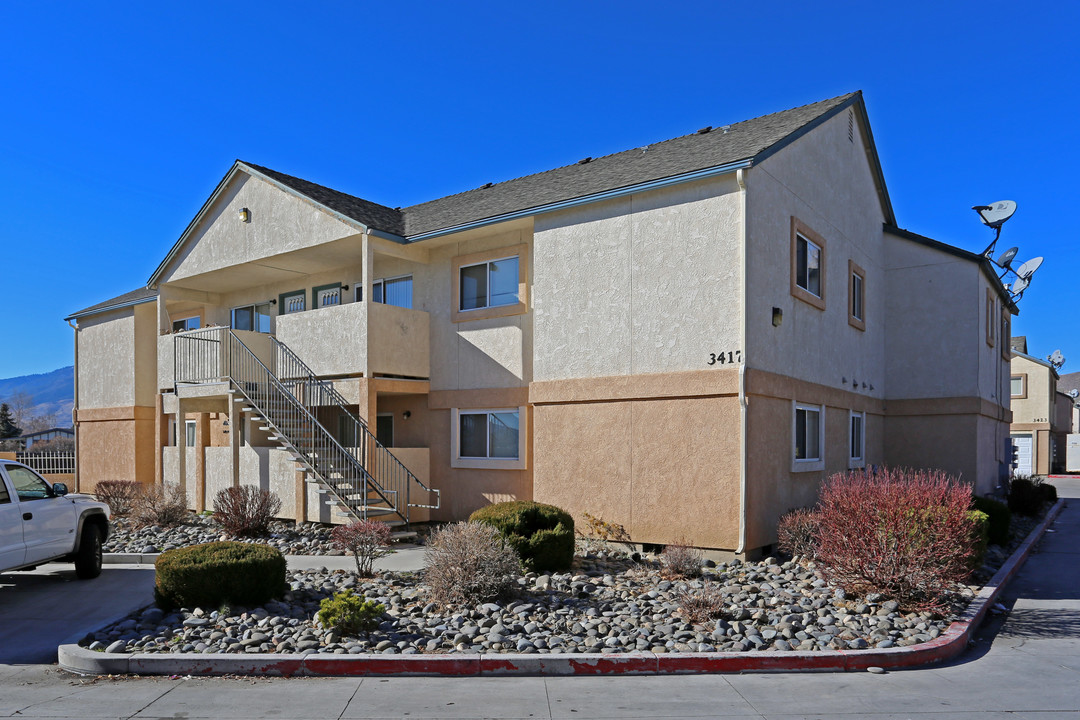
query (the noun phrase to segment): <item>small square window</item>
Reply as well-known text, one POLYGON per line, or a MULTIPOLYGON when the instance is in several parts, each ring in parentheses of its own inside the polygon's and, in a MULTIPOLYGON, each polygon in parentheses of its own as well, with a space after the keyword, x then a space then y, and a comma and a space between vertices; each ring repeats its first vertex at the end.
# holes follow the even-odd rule
POLYGON ((826 284, 826 263, 825 240, 793 216, 791 222, 791 295, 821 310, 825 310, 826 284))
POLYGON ((312 304, 314 309, 340 305, 342 301, 342 291, 340 282, 332 284, 316 287, 312 289, 312 304))
POLYGON ((1010 394, 1012 398, 1017 398, 1022 399, 1027 397, 1027 375, 1024 374, 1011 375, 1011 383, 1010 394))
POLYGON ((299 290, 281 295, 279 299, 280 314, 291 314, 306 311, 306 292, 303 290, 299 290))

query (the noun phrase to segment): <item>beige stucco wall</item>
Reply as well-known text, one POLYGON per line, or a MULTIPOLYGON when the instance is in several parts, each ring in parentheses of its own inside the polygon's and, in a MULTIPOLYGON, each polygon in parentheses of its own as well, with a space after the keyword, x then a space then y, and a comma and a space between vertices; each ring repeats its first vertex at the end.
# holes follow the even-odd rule
POLYGON ((711 353, 740 349, 741 288, 739 254, 741 215, 738 187, 731 175, 542 215, 535 219, 533 299, 535 329, 535 379, 539 381, 694 370, 707 368, 711 353))
POLYGON ((335 307, 329 307, 301 313, 279 316, 276 321, 276 337, 291 349, 318 375, 341 375, 362 373, 367 361, 368 343, 366 303, 351 303, 335 307))
POLYGON ((751 367, 831 387, 852 389, 852 380, 859 381, 858 393, 871 397, 885 397, 885 334, 892 329, 883 309, 887 291, 884 276, 882 225, 884 217, 857 122, 854 127, 854 143, 848 139, 848 115, 842 112, 747 172, 747 261, 746 363, 751 367), (791 234, 793 217, 824 239, 824 311, 791 295, 791 234), (848 325, 848 260, 865 270, 865 332, 848 325), (782 325, 772 325, 772 307, 783 310, 782 325))
POLYGON ((154 408, 128 407, 100 409, 79 409, 75 415, 78 426, 78 491, 91 493, 98 482, 109 480, 134 481, 149 485, 154 480, 154 408))
MULTIPOLYGON (((81 319, 79 323, 78 336, 79 353, 77 386, 79 395, 76 404, 80 408, 130 407, 136 405, 136 375, 142 368, 136 369, 136 358, 142 358, 142 353, 137 353, 136 334, 136 306, 81 319)), ((153 405, 153 398, 151 394, 149 405, 153 405)))
POLYGON ((1014 354, 1010 363, 1010 375, 1026 375, 1026 397, 1018 397, 1010 398, 1014 424, 1031 423, 1050 423, 1055 416, 1056 390, 1056 379, 1051 368, 1046 365, 1023 356, 1014 354))
POLYGON ((176 281, 246 262, 251 262, 292 251, 315 246, 358 233, 356 229, 317 209, 313 205, 258 179, 241 172, 206 215, 200 227, 195 229, 192 240, 163 276, 163 282, 176 281), (251 211, 251 221, 246 223, 238 220, 238 210, 245 207, 251 211))

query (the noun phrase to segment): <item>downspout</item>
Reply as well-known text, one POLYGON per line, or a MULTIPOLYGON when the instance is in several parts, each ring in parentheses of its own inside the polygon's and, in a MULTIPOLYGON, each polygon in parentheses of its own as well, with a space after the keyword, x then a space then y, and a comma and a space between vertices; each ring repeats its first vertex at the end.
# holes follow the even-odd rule
POLYGON ((741 280, 742 306, 740 314, 740 341, 743 354, 743 361, 739 367, 740 445, 740 471, 739 532, 738 546, 735 551, 738 556, 745 552, 747 529, 747 458, 748 446, 747 437, 748 415, 748 403, 746 393, 746 365, 748 360, 747 335, 747 309, 748 305, 747 270, 747 249, 748 231, 746 179, 746 169, 741 168, 735 173, 740 192, 741 238, 739 248, 741 280))
POLYGON ((75 455, 74 478, 74 488, 76 492, 80 491, 79 437, 79 424, 77 420, 79 404, 79 356, 78 333, 77 325, 72 324, 71 320, 67 320, 67 322, 74 332, 74 398, 72 414, 72 418, 74 434, 75 455))

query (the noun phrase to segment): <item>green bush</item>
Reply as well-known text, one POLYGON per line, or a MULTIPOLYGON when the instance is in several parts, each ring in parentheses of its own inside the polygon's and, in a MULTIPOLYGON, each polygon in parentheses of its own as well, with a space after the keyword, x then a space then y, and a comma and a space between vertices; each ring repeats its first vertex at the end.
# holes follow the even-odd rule
POLYGON ((574 553, 574 522, 569 513, 555 506, 528 501, 510 501, 491 505, 475 511, 468 519, 472 522, 481 522, 496 528, 520 557, 525 568, 532 571, 565 571, 570 569, 574 553))
POLYGON ((979 510, 971 510, 967 514, 973 525, 972 530, 972 553, 969 565, 973 570, 982 565, 989 543, 989 514, 979 510))
POLYGON ((1043 480, 1036 483, 1036 489, 1043 501, 1051 504, 1057 501, 1058 495, 1056 487, 1052 484, 1043 480))
POLYGON ((1012 513, 1006 504, 991 498, 981 497, 973 497, 972 508, 988 515, 988 539, 991 544, 1003 546, 1008 544, 1012 513))
POLYGON ((224 541, 179 548, 161 553, 156 563, 155 600, 161 608, 188 607, 216 608, 226 603, 235 605, 256 606, 281 595, 287 590, 285 557, 278 550, 267 545, 224 541))
POLYGON ((356 635, 361 632, 369 633, 378 627, 380 619, 385 611, 385 606, 375 601, 359 597, 350 590, 334 593, 333 598, 325 598, 321 601, 318 619, 323 626, 334 628, 344 635, 356 635))
POLYGON ((1034 516, 1038 514, 1042 507, 1044 500, 1033 479, 1025 477, 1017 477, 1010 482, 1008 500, 1008 507, 1014 513, 1025 516, 1034 516))

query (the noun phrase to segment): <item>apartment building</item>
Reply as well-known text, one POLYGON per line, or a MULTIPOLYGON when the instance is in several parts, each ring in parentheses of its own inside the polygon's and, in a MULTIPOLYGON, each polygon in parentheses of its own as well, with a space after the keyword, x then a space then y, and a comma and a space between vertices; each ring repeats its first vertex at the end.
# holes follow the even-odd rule
POLYGON ((1026 337, 1012 338, 1010 392, 1013 415, 1010 431, 1016 455, 1014 474, 1019 476, 1042 475, 1064 471, 1067 435, 1072 432, 1073 400, 1067 393, 1068 387, 1063 387, 1057 368, 1048 361, 1028 354, 1026 337))
POLYGON ((986 258, 897 227, 860 92, 602 157, 404 208, 389 208, 248 162, 236 161, 144 288, 76 313, 80 488, 119 475, 148 483, 181 482, 193 508, 207 508, 219 488, 252 482, 280 493, 288 516, 329 521, 365 515, 402 521, 461 519, 485 503, 532 498, 623 525, 637 543, 675 542, 746 553, 774 543, 776 518, 786 510, 812 504, 827 475, 870 464, 940 467, 990 493, 1007 474, 1009 431, 1009 318, 1017 311, 986 258))

